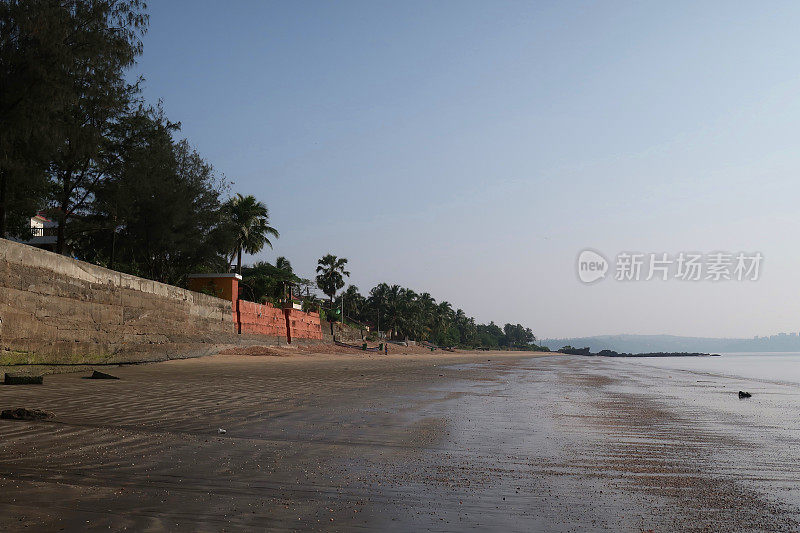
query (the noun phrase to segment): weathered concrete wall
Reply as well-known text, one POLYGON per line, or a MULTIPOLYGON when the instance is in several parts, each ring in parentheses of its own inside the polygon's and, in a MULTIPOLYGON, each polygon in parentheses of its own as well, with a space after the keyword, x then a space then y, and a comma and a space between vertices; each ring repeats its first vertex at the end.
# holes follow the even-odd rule
POLYGON ((148 361, 213 353, 226 346, 254 343, 253 339, 235 334, 230 301, 117 272, 0 238, 0 365, 19 363, 84 363, 148 361))
POLYGON ((345 342, 353 342, 360 343, 368 333, 366 330, 361 330, 354 328, 349 325, 344 325, 340 322, 333 322, 333 335, 331 335, 331 323, 326 321, 321 326, 323 336, 325 342, 333 342, 334 339, 345 342))

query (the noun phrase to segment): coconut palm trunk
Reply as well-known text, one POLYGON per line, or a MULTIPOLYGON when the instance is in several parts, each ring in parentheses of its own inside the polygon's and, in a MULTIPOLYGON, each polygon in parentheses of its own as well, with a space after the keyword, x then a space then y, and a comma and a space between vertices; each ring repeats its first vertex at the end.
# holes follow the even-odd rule
MULTIPOLYGON (((329 299, 329 308, 332 314, 336 292, 344 286, 344 277, 349 277, 350 273, 344 269, 347 262, 347 258, 338 258, 331 254, 326 254, 323 258, 319 259, 316 270, 317 274, 316 280, 318 286, 329 299)), ((333 335, 333 321, 329 320, 331 324, 331 332, 333 335)))
POLYGON ((329 317, 328 318, 330 326, 331 333, 332 337, 334 335, 334 331, 333 318, 332 313, 334 305, 333 298, 329 296, 329 307, 331 311, 331 316, 329 317))

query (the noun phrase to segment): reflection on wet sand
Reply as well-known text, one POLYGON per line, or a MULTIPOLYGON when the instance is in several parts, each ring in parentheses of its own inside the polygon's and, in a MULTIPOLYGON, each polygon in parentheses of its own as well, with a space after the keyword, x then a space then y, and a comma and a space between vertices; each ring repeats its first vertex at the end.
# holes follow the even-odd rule
MULTIPOLYGON (((505 530, 794 530, 799 514, 787 483, 800 475, 800 463, 790 453, 762 452, 751 417, 723 408, 724 378, 712 377, 702 384, 696 375, 617 361, 566 356, 526 357, 515 354, 465 354, 376 357, 318 356, 289 358, 226 356, 116 369, 121 381, 86 381, 75 375, 51 376, 39 387, 0 387, 0 407, 29 406, 55 412, 53 422, 0 421, 0 529, 111 529, 208 531, 260 529, 371 529, 455 531, 469 528, 505 530)), ((797 445, 796 434, 784 433, 783 451, 797 445)))

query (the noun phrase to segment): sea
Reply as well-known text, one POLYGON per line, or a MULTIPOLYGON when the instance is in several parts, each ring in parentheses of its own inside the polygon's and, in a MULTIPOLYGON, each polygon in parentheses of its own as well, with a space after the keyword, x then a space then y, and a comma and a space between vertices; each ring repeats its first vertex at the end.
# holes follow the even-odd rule
POLYGON ((636 360, 647 366, 695 372, 701 372, 724 376, 768 382, 792 384, 800 384, 800 352, 772 352, 768 353, 724 353, 717 357, 680 357, 644 358, 636 360))

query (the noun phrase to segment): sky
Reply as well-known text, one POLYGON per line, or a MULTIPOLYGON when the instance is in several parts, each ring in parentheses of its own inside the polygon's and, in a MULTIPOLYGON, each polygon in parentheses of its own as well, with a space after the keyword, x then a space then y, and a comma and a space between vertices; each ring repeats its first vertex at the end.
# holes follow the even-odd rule
POLYGON ((523 323, 541 338, 627 333, 746 337, 800 329, 800 210, 800 4, 793 2, 653 2, 363 1, 226 1, 152 1, 144 51, 131 75, 144 75, 144 95, 152 104, 161 99, 169 119, 182 122, 182 134, 240 193, 251 194, 267 204, 281 238, 247 262, 287 256, 298 274, 312 278, 317 259, 328 252, 349 259, 350 281, 365 293, 379 282, 396 283, 450 302, 481 322, 523 323), (682 252, 759 252, 763 256, 757 281, 616 280, 615 257, 625 251, 676 255, 682 252), (577 278, 577 256, 584 248, 599 251, 611 264, 607 277, 589 285, 577 278))

